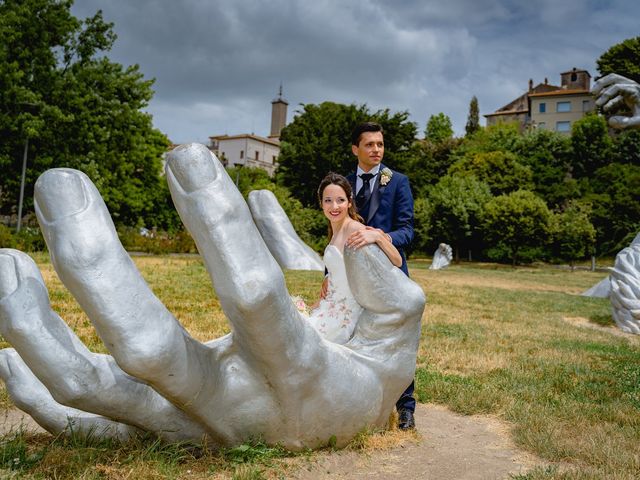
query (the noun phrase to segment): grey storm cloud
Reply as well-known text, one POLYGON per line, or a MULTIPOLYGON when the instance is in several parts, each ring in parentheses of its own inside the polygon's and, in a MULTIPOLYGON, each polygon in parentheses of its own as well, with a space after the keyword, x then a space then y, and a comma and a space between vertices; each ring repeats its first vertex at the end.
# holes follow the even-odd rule
POLYGON ((155 95, 149 106, 155 125, 175 142, 206 141, 209 135, 253 132, 265 136, 269 131, 270 105, 282 81, 291 119, 298 105, 326 101, 366 104, 372 109, 389 108, 393 111, 409 111, 421 132, 429 116, 441 112, 450 116, 457 134, 463 133, 471 97, 477 95, 482 113, 490 113, 525 91, 529 79, 559 83, 559 73, 573 67, 584 68, 596 77, 595 60, 612 45, 638 34, 637 21, 640 16, 640 2, 625 0, 534 0, 526 2, 515 0, 367 0, 351 1, 329 0, 304 1, 288 0, 187 0, 179 1, 135 0, 81 0, 72 8, 75 15, 83 19, 101 9, 106 20, 113 22, 118 39, 108 57, 125 65, 138 64, 147 78, 155 78, 155 95))

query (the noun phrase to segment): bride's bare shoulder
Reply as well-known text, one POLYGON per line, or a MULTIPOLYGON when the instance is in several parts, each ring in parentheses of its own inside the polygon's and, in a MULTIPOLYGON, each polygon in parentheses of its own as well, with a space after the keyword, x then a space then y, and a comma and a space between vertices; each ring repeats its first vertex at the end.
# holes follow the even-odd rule
POLYGON ((346 226, 347 228, 347 235, 349 235, 357 231, 362 230, 366 228, 365 225, 355 220, 353 220, 346 226))

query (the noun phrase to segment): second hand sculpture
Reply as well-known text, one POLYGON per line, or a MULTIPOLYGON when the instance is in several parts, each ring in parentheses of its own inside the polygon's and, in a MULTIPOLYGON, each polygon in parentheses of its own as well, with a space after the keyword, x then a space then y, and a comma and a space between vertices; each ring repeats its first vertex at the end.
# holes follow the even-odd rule
POLYGON ((376 246, 344 251, 350 286, 364 310, 351 341, 343 346, 325 341, 295 308, 285 287, 284 276, 253 223, 249 209, 219 161, 203 145, 191 144, 178 147, 168 155, 167 178, 175 205, 198 246, 233 333, 205 344, 193 339, 151 291, 118 240, 111 218, 94 185, 81 172, 59 168, 44 173, 36 184, 35 209, 57 273, 89 317, 112 356, 91 353, 51 308, 44 283, 33 261, 20 251, 0 249, 0 332, 15 349, 0 350, 0 372, 14 401, 53 433, 64 429, 66 416, 82 431, 123 438, 145 430, 168 440, 203 440, 219 446, 232 446, 255 437, 291 449, 320 447, 334 438, 342 446, 367 426, 384 426, 395 402, 413 377, 425 300, 422 289, 391 264, 376 246))
MULTIPOLYGON (((640 242, 636 242, 640 235, 637 235, 632 243, 617 254, 609 279, 608 295, 611 301, 613 318, 616 324, 624 331, 629 333, 640 334, 640 242)), ((609 115, 608 122, 611 127, 619 129, 640 128, 640 84, 632 80, 617 74, 609 74, 600 79, 594 84, 593 93, 596 98, 596 105, 609 115)))

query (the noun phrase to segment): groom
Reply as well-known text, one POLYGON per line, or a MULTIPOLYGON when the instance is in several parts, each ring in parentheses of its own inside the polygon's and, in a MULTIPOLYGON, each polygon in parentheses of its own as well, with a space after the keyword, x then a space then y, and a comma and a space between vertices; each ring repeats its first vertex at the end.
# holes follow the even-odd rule
MULTIPOLYGON (((366 122, 357 126, 352 133, 352 151, 358 160, 357 171, 347 176, 356 195, 356 204, 358 212, 363 218, 366 225, 373 228, 356 232, 347 239, 346 245, 354 245, 361 246, 367 244, 374 243, 381 230, 399 251, 403 260, 401 269, 408 277, 408 271, 404 249, 410 245, 414 236, 413 221, 414 223, 413 200, 408 179, 405 175, 389 169, 381 163, 384 155, 384 139, 381 125, 371 122, 366 122)), ((414 382, 412 382, 396 404, 399 415, 399 429, 406 430, 415 428, 414 414, 415 410, 414 382)))

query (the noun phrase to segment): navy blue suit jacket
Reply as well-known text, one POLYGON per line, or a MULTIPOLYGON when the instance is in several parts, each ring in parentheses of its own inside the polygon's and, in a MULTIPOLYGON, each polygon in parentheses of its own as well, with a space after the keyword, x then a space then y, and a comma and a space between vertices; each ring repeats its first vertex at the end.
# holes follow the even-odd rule
MULTIPOLYGON (((380 229, 391 236, 393 245, 399 250, 403 261, 401 268, 408 276, 408 271, 404 249, 408 247, 414 238, 414 205, 408 178, 399 172, 393 171, 392 177, 386 185, 380 185, 380 173, 370 197, 369 213, 365 219, 366 225, 380 229)), ((351 184, 355 197, 356 189, 356 173, 352 172, 347 178, 351 184)), ((380 172, 386 167, 380 164, 380 172)))

